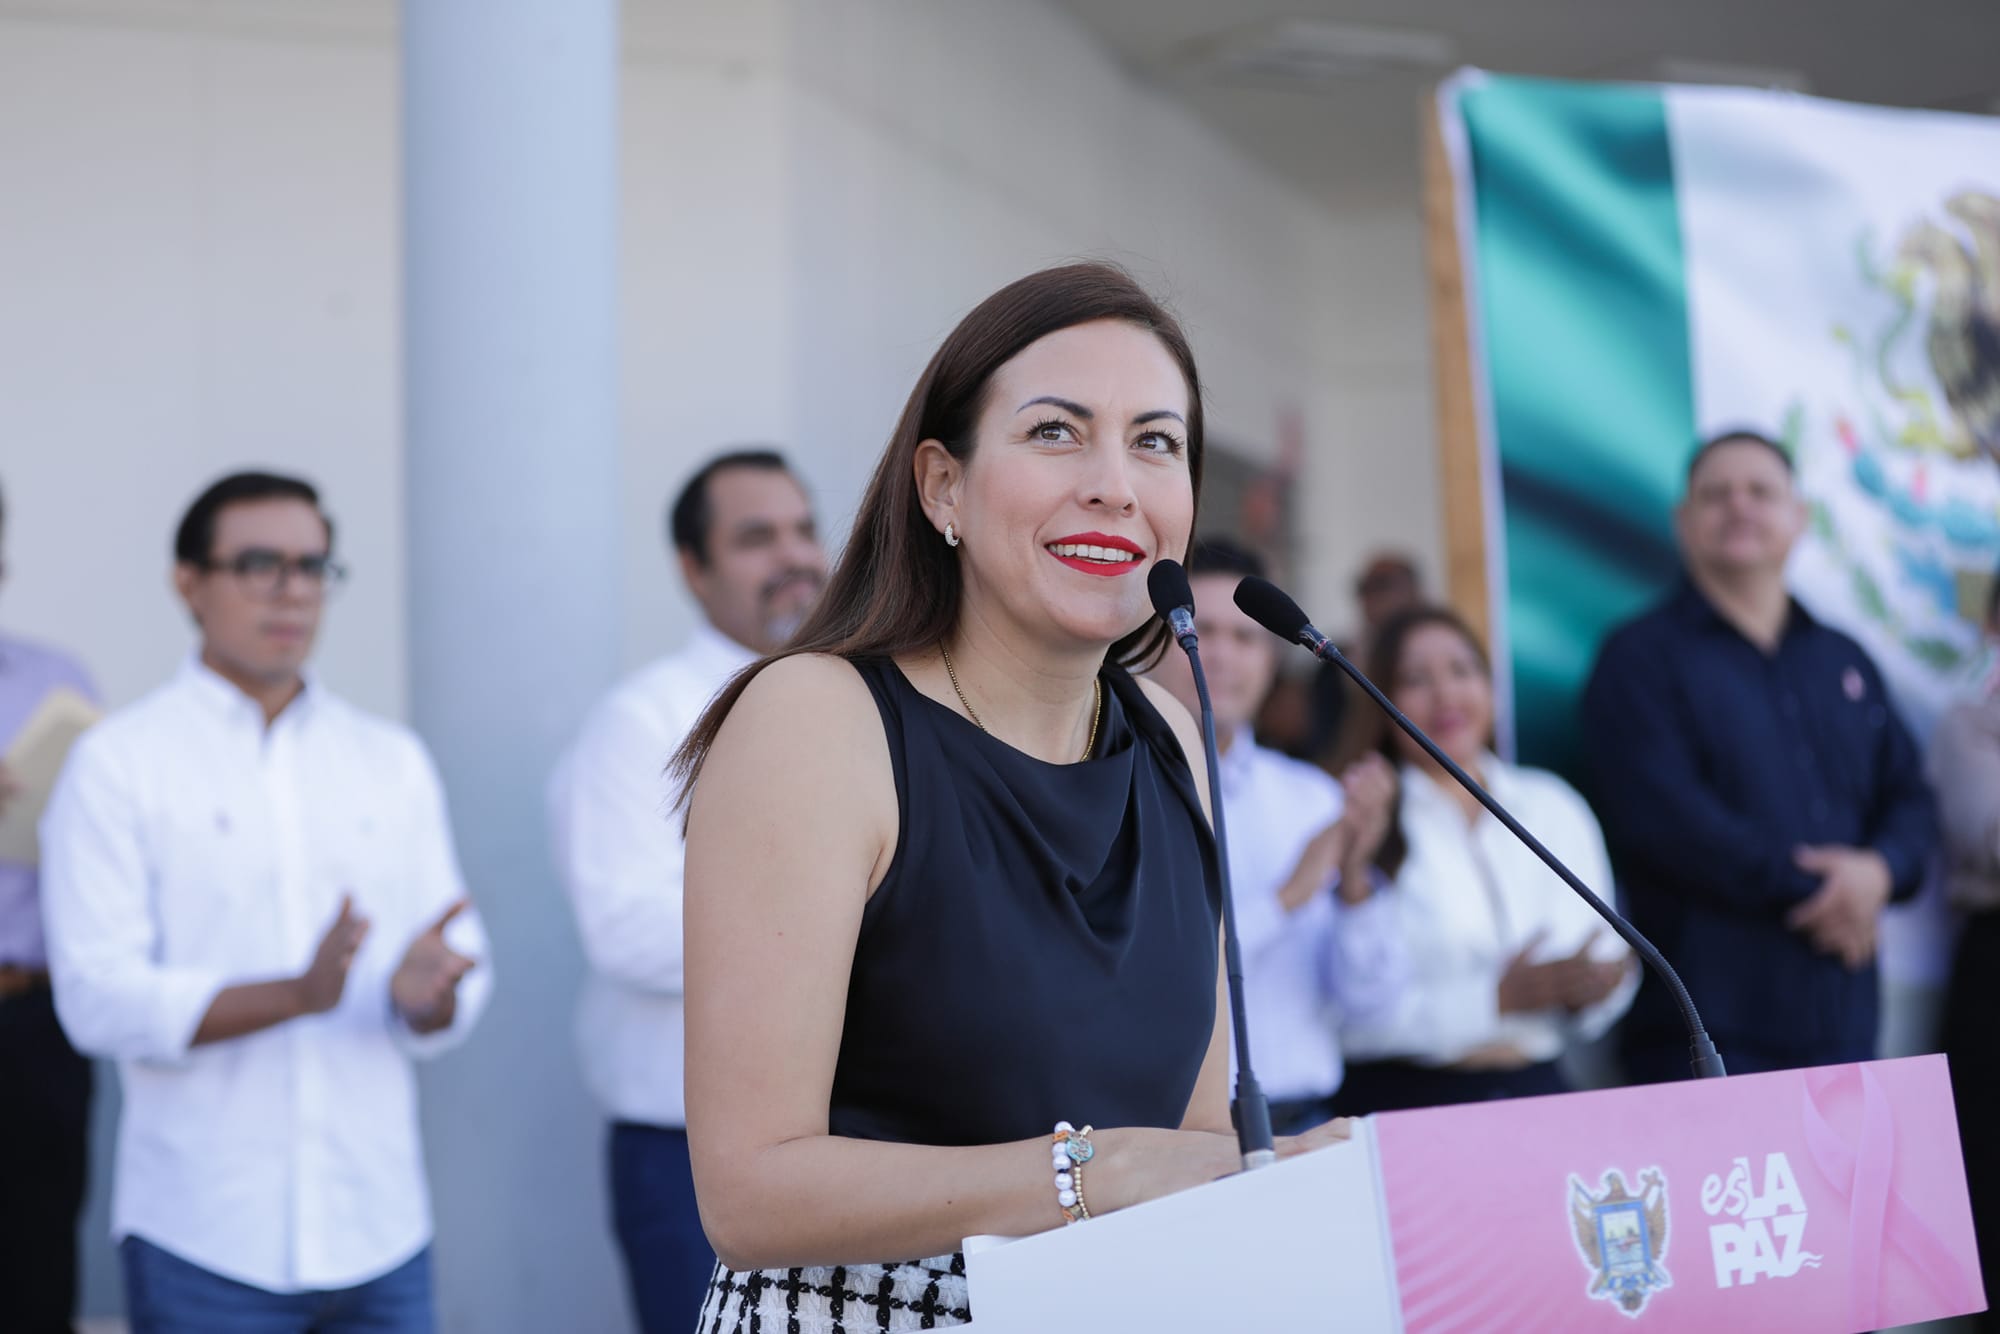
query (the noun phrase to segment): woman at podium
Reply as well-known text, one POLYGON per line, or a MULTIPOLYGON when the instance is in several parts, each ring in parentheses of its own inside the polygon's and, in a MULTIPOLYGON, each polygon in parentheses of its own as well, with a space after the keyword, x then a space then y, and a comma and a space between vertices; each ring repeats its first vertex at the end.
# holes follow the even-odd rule
POLYGON ((1224 1083, 1228 1055, 1218 968, 1219 883, 1203 785, 1186 762, 1201 746, 1188 714, 1159 688, 1127 674, 1165 646, 1145 590, 1151 564, 1186 552, 1202 468, 1202 407, 1196 365, 1180 327, 1121 270, 1089 263, 1034 273, 986 299, 946 339, 918 381, 875 472, 822 602, 785 652, 750 667, 717 697, 676 761, 689 786, 685 922, 688 1125, 701 1216, 720 1259, 700 1321, 704 1331, 793 1319, 812 1329, 900 1329, 960 1324, 970 1317, 960 1240, 974 1234, 1030 1234, 1211 1180, 1236 1168, 1224 1083))
MULTIPOLYGON (((1568 1045, 1601 1035, 1630 1005, 1639 977, 1628 950, 1594 912, 1406 735, 1397 730, 1384 738, 1382 749, 1399 767, 1399 808, 1375 859, 1402 919, 1411 970, 1398 1003, 1374 1022, 1344 1026, 1341 1039, 1351 1063, 1336 1105, 1345 1115, 1568 1091, 1557 1059, 1568 1045)), ((1582 797, 1553 773, 1503 762, 1492 753, 1493 677, 1484 648, 1465 622, 1445 608, 1421 607, 1400 614, 1381 627, 1371 656, 1370 674, 1411 719, 1588 884, 1608 895, 1611 877, 1602 831, 1582 797)))

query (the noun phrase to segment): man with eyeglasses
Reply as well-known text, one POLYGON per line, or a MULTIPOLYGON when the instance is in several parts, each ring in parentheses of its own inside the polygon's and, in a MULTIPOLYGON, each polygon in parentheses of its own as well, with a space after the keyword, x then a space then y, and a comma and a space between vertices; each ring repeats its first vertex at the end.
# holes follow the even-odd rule
MULTIPOLYGON (((70 1331, 76 1293, 78 1220, 85 1196, 91 1068, 67 1041, 57 1021, 49 986, 36 863, 0 852, 0 1307, 6 1328, 28 1334, 70 1331)), ((84 671, 67 653, 0 634, 0 757, 5 755, 42 710, 64 691, 94 701, 94 688, 84 671)), ((32 822, 34 796, 25 774, 10 772, 5 758, 0 758, 0 820, 32 822)), ((4 535, 4 505, 0 505, 0 535, 4 535)))
POLYGON ((483 929, 466 900, 435 767, 414 734, 338 699, 306 671, 328 591, 343 573, 331 558, 333 530, 310 484, 274 474, 242 473, 220 479, 192 503, 176 535, 174 583, 200 634, 200 647, 171 681, 89 730, 72 752, 43 821, 44 895, 56 1011, 78 1048, 119 1062, 124 1099, 111 1204, 134 1332, 359 1330, 431 1331, 430 1228, 412 1062, 460 1042, 483 1009, 491 985, 483 929))
POLYGON ((681 927, 683 848, 665 777, 668 762, 709 701, 734 673, 790 638, 820 593, 827 570, 810 500, 780 454, 750 448, 719 454, 695 472, 670 508, 667 528, 684 579, 702 614, 685 647, 635 672, 596 706, 550 781, 549 804, 555 855, 591 968, 577 1012, 577 1041, 587 1083, 613 1120, 608 1149, 613 1218, 640 1327, 647 1334, 684 1331, 695 1324, 714 1262, 697 1212, 686 1137, 682 1074, 683 1031, 681 927))

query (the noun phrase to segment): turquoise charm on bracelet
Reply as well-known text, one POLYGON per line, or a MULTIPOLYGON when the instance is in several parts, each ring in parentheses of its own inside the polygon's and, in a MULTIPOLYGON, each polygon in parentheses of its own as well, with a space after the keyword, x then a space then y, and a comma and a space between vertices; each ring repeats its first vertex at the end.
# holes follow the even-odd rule
POLYGON ((1066 1224, 1087 1220, 1090 1215, 1083 1193, 1083 1165, 1094 1157, 1094 1147, 1088 1138, 1093 1129, 1089 1125, 1078 1131, 1067 1121, 1060 1121, 1055 1125, 1051 1147, 1051 1163, 1058 1203, 1066 1224))

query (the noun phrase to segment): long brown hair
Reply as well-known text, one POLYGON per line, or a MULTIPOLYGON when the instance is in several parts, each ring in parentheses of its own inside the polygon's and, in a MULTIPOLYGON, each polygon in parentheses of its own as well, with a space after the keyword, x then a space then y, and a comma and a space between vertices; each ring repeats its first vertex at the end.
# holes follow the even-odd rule
MULTIPOLYGON (((1444 606, 1422 605, 1405 609, 1389 618, 1377 631, 1369 653, 1367 671, 1371 680, 1392 698, 1406 644, 1417 631, 1432 626, 1444 626, 1456 632, 1470 647, 1491 681, 1491 660, 1481 639, 1458 613, 1444 606)), ((1394 879, 1408 855, 1408 843, 1401 824, 1402 788, 1399 783, 1390 816, 1388 831, 1376 853, 1375 864, 1387 878, 1394 879)), ((1399 728, 1378 711, 1378 734, 1376 747, 1393 767, 1400 767, 1402 759, 1398 749, 1399 728)))
MULTIPOLYGON (((972 457, 977 426, 993 373, 1029 345, 1053 332, 1101 320, 1120 320, 1151 332, 1179 365, 1188 389, 1187 460, 1197 503, 1203 464, 1203 411, 1199 377, 1189 344, 1178 322, 1122 269, 1109 263, 1087 262, 1046 269, 1013 282, 981 302, 948 335, 916 383, 873 475, 825 592, 791 641, 780 651, 745 668, 716 696, 675 755, 670 770, 684 804, 723 722, 751 680, 773 661, 798 654, 827 654, 851 659, 901 655, 943 642, 957 622, 962 587, 958 562, 922 510, 914 472, 918 444, 936 438, 961 464, 972 457)), ((1112 646, 1110 659, 1124 667, 1151 665, 1168 641, 1164 624, 1150 621, 1112 646)))

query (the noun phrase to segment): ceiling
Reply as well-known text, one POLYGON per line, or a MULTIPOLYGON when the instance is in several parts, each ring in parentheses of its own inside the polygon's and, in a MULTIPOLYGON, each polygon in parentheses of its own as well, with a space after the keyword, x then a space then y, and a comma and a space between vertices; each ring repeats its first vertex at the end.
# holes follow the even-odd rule
POLYGON ((1459 64, 1551 77, 1751 83, 1798 87, 1817 95, 1859 101, 1980 112, 2000 112, 2000 3, 1987 0, 1756 0, 1437 0, 1057 0, 1142 79, 1160 86, 1311 195, 1332 204, 1412 200, 1418 185, 1420 104, 1439 78, 1459 64), (1216 53, 1258 40, 1293 19, 1362 28, 1360 39, 1433 48, 1333 77, 1303 79, 1229 69, 1216 53))

